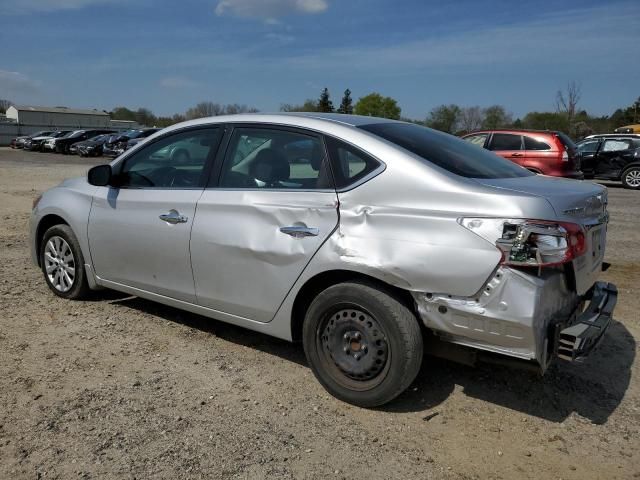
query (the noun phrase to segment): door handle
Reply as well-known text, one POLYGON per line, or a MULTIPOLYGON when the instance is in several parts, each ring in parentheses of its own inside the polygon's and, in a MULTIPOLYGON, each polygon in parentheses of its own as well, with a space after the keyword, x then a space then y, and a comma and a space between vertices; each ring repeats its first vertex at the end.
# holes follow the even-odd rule
POLYGON ((520 153, 513 153, 512 152, 511 157, 523 157, 524 155, 520 153))
POLYGON ((311 236, 318 236, 320 230, 317 228, 302 226, 287 226, 280 228, 280 232, 291 236, 297 238, 301 238, 311 236))
POLYGON ((165 214, 161 214, 159 217, 161 220, 170 224, 186 223, 188 221, 188 217, 181 215, 175 210, 171 210, 165 214))

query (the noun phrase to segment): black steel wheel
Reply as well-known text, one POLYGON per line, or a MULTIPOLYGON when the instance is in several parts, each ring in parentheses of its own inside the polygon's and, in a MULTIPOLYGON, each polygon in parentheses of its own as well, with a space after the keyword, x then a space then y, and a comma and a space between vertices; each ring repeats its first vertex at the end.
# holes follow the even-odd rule
POLYGON ((323 386, 333 395, 347 402, 364 407, 374 407, 389 402, 405 390, 415 378, 422 362, 423 348, 421 333, 418 322, 414 315, 404 304, 383 288, 363 283, 350 282, 335 285, 321 292, 314 300, 308 309, 303 328, 303 341, 306 355, 314 374, 323 386))

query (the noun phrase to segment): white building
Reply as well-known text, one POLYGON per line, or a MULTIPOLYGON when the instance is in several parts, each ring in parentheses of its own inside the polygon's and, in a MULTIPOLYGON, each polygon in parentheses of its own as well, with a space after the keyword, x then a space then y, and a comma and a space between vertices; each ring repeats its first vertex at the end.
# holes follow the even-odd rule
POLYGON ((52 127, 61 129, 66 128, 107 128, 111 127, 109 114, 105 112, 97 110, 88 110, 74 109, 63 107, 48 107, 19 105, 17 106, 10 106, 6 111, 6 115, 7 119, 13 119, 18 125, 25 126, 52 127))

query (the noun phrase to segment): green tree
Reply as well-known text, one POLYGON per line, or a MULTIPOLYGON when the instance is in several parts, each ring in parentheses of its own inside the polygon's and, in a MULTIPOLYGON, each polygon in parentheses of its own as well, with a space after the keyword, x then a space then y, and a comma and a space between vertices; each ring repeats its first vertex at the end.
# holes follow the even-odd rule
POLYGON ((317 102, 311 99, 307 99, 303 104, 281 104, 280 109, 281 112, 317 112, 317 102))
POLYGON ((342 98, 341 103, 337 111, 338 113, 347 114, 353 114, 353 107, 351 95, 351 91, 348 89, 346 89, 342 98))
POLYGON ((325 87, 322 92, 318 100, 317 107, 317 112, 333 112, 334 110, 333 104, 330 98, 329 90, 325 87))
POLYGON ((123 120, 136 121, 136 112, 133 111, 125 107, 119 106, 121 107, 115 107, 111 113, 111 118, 115 120, 123 120))
POLYGON ((429 114, 426 120, 426 125, 431 128, 449 133, 455 133, 457 130, 460 122, 462 109, 457 105, 451 104, 449 105, 441 105, 432 109, 429 114))
POLYGON ((530 112, 524 116, 522 120, 522 126, 527 129, 548 130, 558 130, 566 132, 567 130, 567 118, 565 114, 556 112, 530 112))
POLYGON ((146 108, 139 108, 135 113, 135 119, 139 124, 147 126, 155 126, 157 118, 152 111, 146 108))
POLYGON ((355 106, 354 111, 357 115, 372 116, 393 119, 400 119, 401 109, 397 104, 397 101, 390 97, 385 97, 378 93, 374 92, 359 99, 355 106))
POLYGON ((506 111, 504 107, 500 105, 494 105, 484 109, 484 120, 481 128, 492 129, 504 128, 509 126, 513 123, 512 115, 506 111))

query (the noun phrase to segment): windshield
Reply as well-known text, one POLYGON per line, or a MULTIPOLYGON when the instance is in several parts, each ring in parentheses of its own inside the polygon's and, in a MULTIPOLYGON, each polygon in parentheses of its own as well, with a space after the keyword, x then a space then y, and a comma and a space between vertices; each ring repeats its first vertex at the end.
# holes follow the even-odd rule
POLYGON ((93 137, 89 139, 89 141, 96 142, 102 141, 108 135, 102 134, 93 137))
POLYGON ((80 136, 86 132, 83 130, 78 130, 71 133, 72 134, 67 135, 67 138, 74 138, 80 136))
POLYGON ((525 169, 486 150, 463 140, 441 132, 413 124, 399 123, 377 123, 359 127, 407 150, 417 155, 429 163, 433 164, 457 175, 469 178, 510 178, 530 176, 534 174, 525 169))
POLYGON ((30 135, 31 138, 39 137, 41 136, 45 136, 51 133, 50 131, 41 131, 30 135))

